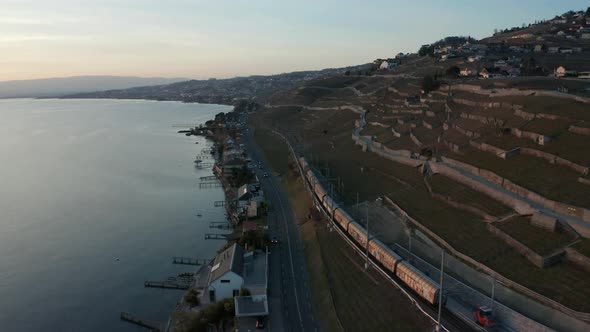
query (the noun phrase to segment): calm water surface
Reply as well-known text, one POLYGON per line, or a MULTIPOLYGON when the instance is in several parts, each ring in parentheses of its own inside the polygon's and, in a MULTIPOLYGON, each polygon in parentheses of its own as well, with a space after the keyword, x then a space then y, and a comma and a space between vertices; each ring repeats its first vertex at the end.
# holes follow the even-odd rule
POLYGON ((171 256, 211 257, 222 243, 202 240, 208 230, 208 221, 223 221, 223 210, 213 207, 213 201, 224 199, 221 189, 198 189, 198 177, 211 175, 211 170, 195 170, 193 160, 207 144, 204 139, 179 135, 171 125, 177 123, 203 123, 219 112, 231 110, 227 106, 187 104, 168 102, 97 100, 50 100, 10 99, 0 101, 0 331, 141 331, 136 327, 119 321, 119 311, 128 311, 147 320, 165 322, 171 310, 182 295, 180 291, 143 288, 144 280, 161 280, 179 273, 192 270, 190 266, 171 265, 171 256))

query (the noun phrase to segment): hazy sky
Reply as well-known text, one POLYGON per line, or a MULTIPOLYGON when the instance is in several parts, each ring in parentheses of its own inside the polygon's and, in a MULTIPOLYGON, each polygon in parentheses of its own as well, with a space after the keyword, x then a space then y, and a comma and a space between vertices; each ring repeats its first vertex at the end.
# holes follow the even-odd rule
POLYGON ((223 1, 173 0, 0 0, 0 80, 80 75, 125 75, 203 78, 275 73, 359 64, 400 52, 416 51, 420 45, 451 35, 470 35, 481 38, 490 35, 494 28, 503 28, 552 17, 571 9, 580 10, 590 5, 587 0, 556 1, 552 0, 497 0, 491 1, 469 0, 355 0, 243 0, 223 1))

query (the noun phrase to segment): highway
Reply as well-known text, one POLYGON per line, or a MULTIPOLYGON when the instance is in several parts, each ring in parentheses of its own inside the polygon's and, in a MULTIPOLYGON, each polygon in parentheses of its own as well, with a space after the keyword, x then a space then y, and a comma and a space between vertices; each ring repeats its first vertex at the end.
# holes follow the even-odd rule
POLYGON ((319 331, 319 324, 315 318, 310 288, 309 276, 298 225, 287 194, 283 191, 278 178, 274 176, 261 154, 257 150, 249 133, 246 133, 244 143, 252 159, 262 163, 263 169, 255 169, 261 183, 261 187, 270 206, 268 217, 269 233, 271 237, 276 236, 279 240, 279 244, 272 244, 270 249, 269 270, 269 306, 270 316, 268 325, 271 331, 319 331), (263 177, 263 173, 268 173, 269 177, 263 177))

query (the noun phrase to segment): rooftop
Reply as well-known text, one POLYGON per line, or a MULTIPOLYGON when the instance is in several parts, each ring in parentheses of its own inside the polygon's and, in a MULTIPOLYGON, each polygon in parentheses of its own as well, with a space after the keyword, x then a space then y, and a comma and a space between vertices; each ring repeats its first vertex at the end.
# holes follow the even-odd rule
POLYGON ((234 244, 226 249, 216 256, 211 269, 210 283, 218 279, 224 275, 228 272, 231 271, 239 275, 242 275, 242 271, 243 255, 244 249, 240 246, 234 243, 234 244))

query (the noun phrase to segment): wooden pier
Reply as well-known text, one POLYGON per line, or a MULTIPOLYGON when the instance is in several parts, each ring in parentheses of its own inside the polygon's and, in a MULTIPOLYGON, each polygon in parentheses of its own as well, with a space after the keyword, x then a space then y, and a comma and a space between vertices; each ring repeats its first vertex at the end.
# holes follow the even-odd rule
POLYGON ((209 224, 209 228, 226 229, 228 230, 233 228, 231 224, 228 222, 210 222, 209 224))
POLYGON ((199 178, 199 180, 204 181, 211 181, 218 180, 217 176, 203 176, 199 178))
POLYGON ((237 204, 237 200, 233 200, 229 201, 215 201, 214 204, 215 207, 235 206, 237 204))
POLYGON ((213 159, 213 158, 211 154, 203 154, 199 155, 196 155, 195 159, 198 160, 208 160, 213 159))
POLYGON ((211 168, 216 164, 213 162, 197 162, 199 163, 195 163, 195 167, 200 169, 205 168, 211 168))
POLYGON ((157 324, 150 322, 145 321, 135 317, 131 314, 127 312, 121 312, 120 315, 120 319, 129 323, 149 329, 154 332, 160 332, 161 330, 159 324, 157 324))
POLYGON ((210 263, 211 259, 203 259, 186 257, 174 256, 173 259, 173 264, 194 265, 205 265, 210 263))
POLYGON ((212 148, 203 148, 201 151, 201 153, 207 153, 211 154, 212 152, 212 148))
POLYGON ((199 183, 199 188, 217 188, 222 187, 222 186, 221 182, 217 181, 213 181, 215 182, 203 182, 199 183))
POLYGON ((224 234, 215 234, 207 233, 209 234, 205 234, 205 239, 223 240, 226 240, 228 235, 224 234))
POLYGON ((186 290, 189 288, 190 284, 186 282, 170 281, 145 281, 144 283, 144 287, 149 288, 156 288, 171 289, 186 290))

